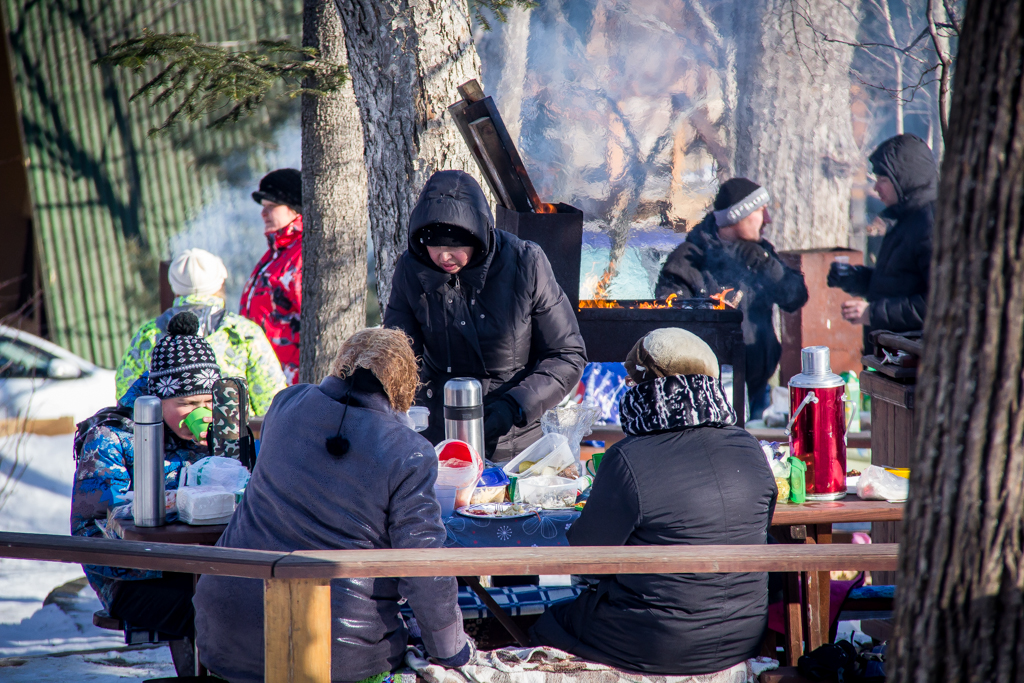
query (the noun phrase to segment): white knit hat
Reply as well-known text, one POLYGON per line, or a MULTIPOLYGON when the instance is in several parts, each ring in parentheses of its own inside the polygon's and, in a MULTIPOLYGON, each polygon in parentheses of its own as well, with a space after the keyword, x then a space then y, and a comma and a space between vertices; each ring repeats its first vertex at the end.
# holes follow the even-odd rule
POLYGON ((179 253, 171 263, 168 274, 168 279, 174 294, 178 296, 189 295, 195 295, 206 296, 215 294, 220 291, 227 276, 226 267, 220 258, 202 249, 195 248, 185 250, 179 253))

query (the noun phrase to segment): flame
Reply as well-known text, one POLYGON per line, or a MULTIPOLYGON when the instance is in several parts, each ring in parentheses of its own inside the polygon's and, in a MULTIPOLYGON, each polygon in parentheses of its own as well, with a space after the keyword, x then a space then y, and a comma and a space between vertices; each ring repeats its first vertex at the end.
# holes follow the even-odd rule
MULTIPOLYGON (((677 298, 677 294, 671 294, 665 300, 645 301, 641 301, 635 306, 629 308, 648 309, 661 309, 672 308, 672 302, 677 298)), ((579 309, 590 308, 622 308, 622 306, 617 300, 599 299, 592 299, 590 300, 581 300, 579 303, 579 309)))
POLYGON ((735 309, 735 305, 727 302, 725 298, 728 293, 733 291, 734 288, 726 288, 721 292, 708 297, 716 301, 714 308, 716 310, 725 310, 727 306, 735 309))
POLYGON ((536 209, 536 213, 543 214, 550 214, 557 213, 557 209, 553 204, 547 203, 540 203, 536 209))
POLYGON ((637 308, 641 309, 661 309, 672 308, 672 302, 677 298, 678 294, 672 293, 664 301, 660 300, 639 302, 637 308))

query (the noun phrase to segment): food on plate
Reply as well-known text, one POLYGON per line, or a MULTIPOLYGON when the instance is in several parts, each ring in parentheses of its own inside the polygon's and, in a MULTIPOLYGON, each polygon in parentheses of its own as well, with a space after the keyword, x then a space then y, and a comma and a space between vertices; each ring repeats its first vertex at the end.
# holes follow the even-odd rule
POLYGON ((857 470, 853 469, 850 470, 845 474, 850 477, 854 477, 862 475, 861 474, 861 472, 857 470))

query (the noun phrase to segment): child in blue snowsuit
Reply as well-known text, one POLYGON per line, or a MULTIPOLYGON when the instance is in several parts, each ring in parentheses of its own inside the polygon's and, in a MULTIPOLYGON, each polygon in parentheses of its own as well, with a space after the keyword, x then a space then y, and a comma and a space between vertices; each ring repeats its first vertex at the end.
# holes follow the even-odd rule
MULTIPOLYGON (((108 510, 127 502, 127 493, 133 490, 134 454, 132 408, 137 396, 151 394, 161 398, 165 424, 165 488, 170 491, 178 488, 185 466, 209 454, 205 442, 197 442, 179 422, 196 407, 212 405, 212 386, 219 378, 219 368, 213 350, 205 340, 197 336, 198 320, 193 313, 180 313, 168 324, 168 334, 153 351, 150 371, 136 381, 115 407, 104 409, 79 425, 74 446, 77 465, 72 494, 71 535, 97 537, 105 535, 108 510)), ((191 602, 193 580, 191 575, 90 565, 83 565, 86 575, 108 613, 134 626, 180 637, 192 638, 194 613, 191 602)))

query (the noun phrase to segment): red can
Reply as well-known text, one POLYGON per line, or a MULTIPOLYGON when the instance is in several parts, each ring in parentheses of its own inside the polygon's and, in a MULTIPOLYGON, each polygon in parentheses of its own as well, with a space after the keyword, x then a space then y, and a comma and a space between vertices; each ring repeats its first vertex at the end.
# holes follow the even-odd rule
POLYGON ((817 346, 802 349, 802 372, 790 379, 791 418, 789 423, 790 453, 806 463, 806 492, 808 500, 834 500, 846 496, 846 451, 845 382, 841 377, 831 372, 829 347, 817 346))

